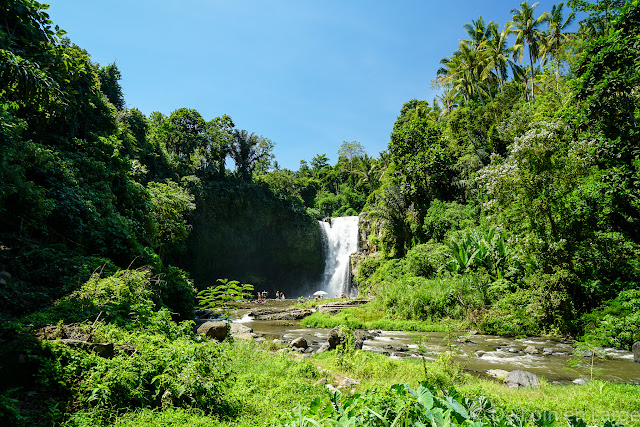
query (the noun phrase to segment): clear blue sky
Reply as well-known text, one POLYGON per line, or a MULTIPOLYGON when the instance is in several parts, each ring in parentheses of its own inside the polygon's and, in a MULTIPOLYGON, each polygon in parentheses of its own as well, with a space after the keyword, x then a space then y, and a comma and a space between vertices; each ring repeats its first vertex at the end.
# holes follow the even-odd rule
MULTIPOLYGON (((146 0, 52 0, 49 13, 54 23, 67 31, 71 41, 88 51, 94 61, 104 65, 115 61, 123 76, 121 83, 128 108, 138 108, 148 116, 153 110, 168 114, 180 107, 196 108, 206 120, 228 113, 238 127, 274 140, 276 160, 283 167, 297 171, 301 159, 310 160, 317 154, 326 154, 333 165, 342 141, 359 141, 373 157, 386 148, 393 125, 403 103, 413 98, 431 100, 438 92, 430 87, 441 59, 452 54, 461 39, 467 38, 462 25, 480 16, 504 25, 511 17, 509 10, 519 7, 520 1, 494 0, 395 1, 215 0, 150 1, 146 0)), ((537 8, 538 14, 551 9, 556 2, 543 0, 537 8)))

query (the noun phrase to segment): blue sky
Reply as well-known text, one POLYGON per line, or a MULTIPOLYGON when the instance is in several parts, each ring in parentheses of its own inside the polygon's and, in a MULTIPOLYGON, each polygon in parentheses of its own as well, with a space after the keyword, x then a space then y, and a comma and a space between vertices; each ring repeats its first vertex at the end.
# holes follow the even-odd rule
MULTIPOLYGON (((504 25, 511 17, 509 10, 519 7, 520 1, 428 0, 395 1, 227 0, 150 1, 146 0, 52 0, 49 13, 54 23, 67 31, 71 41, 88 51, 94 61, 104 65, 115 61, 123 76, 121 83, 128 108, 138 108, 148 116, 153 110, 168 114, 180 107, 196 108, 206 120, 228 113, 238 127, 274 140, 276 160, 283 167, 297 171, 301 159, 310 160, 317 154, 326 154, 333 165, 342 141, 359 141, 370 155, 375 156, 387 147, 393 124, 404 102, 414 98, 431 101, 438 92, 430 87, 441 59, 452 54, 466 34, 461 26, 480 16, 504 25)), ((536 12, 549 11, 555 2, 541 0, 536 12)))

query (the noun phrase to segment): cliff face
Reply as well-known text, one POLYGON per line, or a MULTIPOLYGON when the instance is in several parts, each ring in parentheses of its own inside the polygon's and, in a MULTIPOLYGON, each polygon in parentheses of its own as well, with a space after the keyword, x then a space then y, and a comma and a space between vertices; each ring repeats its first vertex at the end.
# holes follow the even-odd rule
POLYGON ((380 219, 375 219, 370 216, 369 212, 363 212, 359 215, 358 230, 358 239, 357 246, 358 250, 350 256, 350 272, 352 284, 358 281, 356 281, 360 264, 366 257, 378 255, 375 246, 370 245, 369 240, 369 236, 373 234, 374 236, 381 237, 380 219))
POLYGON ((281 200, 259 185, 238 182, 233 184, 212 182, 208 184, 199 195, 197 202, 198 207, 191 219, 193 229, 188 240, 187 251, 182 261, 200 288, 210 285, 220 278, 242 281, 272 292, 280 289, 287 295, 296 295, 302 283, 317 283, 321 278, 324 262, 322 238, 317 221, 286 201, 281 200))

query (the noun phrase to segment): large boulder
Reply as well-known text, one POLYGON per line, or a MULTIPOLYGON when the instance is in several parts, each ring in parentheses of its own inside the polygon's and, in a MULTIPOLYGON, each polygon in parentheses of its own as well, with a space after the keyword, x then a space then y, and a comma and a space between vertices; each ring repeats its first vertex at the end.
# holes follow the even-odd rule
POLYGON ((539 387, 539 382, 538 377, 534 374, 527 371, 515 370, 508 373, 504 380, 504 384, 509 388, 535 387, 539 387))
POLYGON ((632 345, 632 349, 634 362, 639 363, 640 363, 640 341, 636 342, 632 345))
POLYGON ((206 322, 198 327, 197 332, 199 334, 206 336, 206 337, 220 341, 224 340, 228 334, 229 330, 229 324, 226 322, 206 322))
POLYGON ((234 322, 230 323, 230 328, 229 332, 231 336, 235 336, 243 334, 248 334, 253 333, 253 329, 240 323, 237 323, 234 322))
POLYGON ((342 344, 346 339, 346 333, 342 330, 340 326, 336 326, 329 332, 328 339, 329 349, 336 349, 338 345, 342 344))

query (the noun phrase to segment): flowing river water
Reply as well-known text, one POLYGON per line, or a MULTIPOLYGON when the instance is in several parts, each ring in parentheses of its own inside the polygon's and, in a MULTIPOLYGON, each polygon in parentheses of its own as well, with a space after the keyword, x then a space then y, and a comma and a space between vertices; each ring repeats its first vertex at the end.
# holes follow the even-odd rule
MULTIPOLYGON (((587 356, 575 356, 572 342, 555 339, 549 339, 540 337, 514 338, 479 334, 469 335, 464 332, 449 334, 432 332, 426 333, 395 331, 376 331, 364 341, 363 350, 386 354, 394 358, 406 358, 419 357, 417 342, 423 341, 427 359, 435 359, 441 353, 452 349, 456 352, 455 359, 469 373, 479 376, 487 376, 487 371, 497 369, 509 371, 518 369, 529 371, 553 383, 568 384, 581 378, 588 379, 590 375, 588 368, 584 368, 578 371, 570 368, 570 359, 580 359, 587 367, 593 358, 587 356), (524 351, 533 347, 539 350, 539 354, 529 354, 524 351)), ((247 310, 240 310, 233 316, 269 341, 275 338, 291 341, 299 337, 305 338, 314 351, 323 343, 327 341, 330 329, 307 328, 301 325, 301 321, 285 321, 253 320, 245 315, 247 310)), ((594 378, 617 382, 640 384, 640 363, 634 363, 632 352, 614 349, 603 349, 606 359, 594 358, 594 378)))

